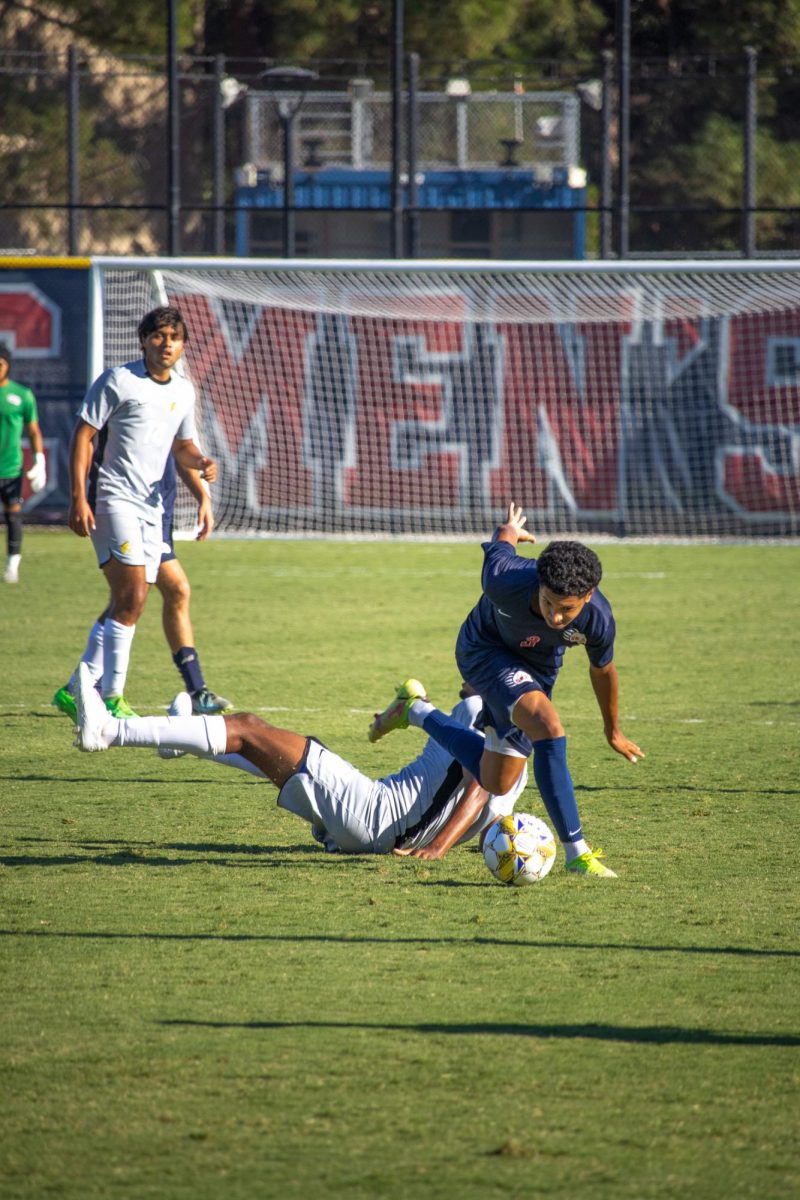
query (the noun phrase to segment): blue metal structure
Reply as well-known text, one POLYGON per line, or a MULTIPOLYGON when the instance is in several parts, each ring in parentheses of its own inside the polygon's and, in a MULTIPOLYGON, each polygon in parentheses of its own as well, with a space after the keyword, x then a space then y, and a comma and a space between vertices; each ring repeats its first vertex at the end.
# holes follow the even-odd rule
MULTIPOLYGON (((553 170, 547 183, 538 179, 532 170, 519 167, 489 169, 453 169, 427 170, 417 176, 418 210, 423 217, 426 212, 458 211, 465 212, 561 212, 570 219, 572 255, 577 260, 585 257, 585 186, 570 186, 567 168, 553 170)), ((353 212, 389 212, 391 203, 391 172, 379 169, 358 169, 338 166, 296 173, 294 195, 299 218, 304 210, 337 210, 353 212)), ((269 171, 259 171, 254 186, 239 186, 235 191, 236 219, 236 255, 247 256, 252 253, 251 218, 254 212, 282 212, 284 200, 282 181, 275 181, 269 171)), ((443 245, 438 252, 444 257, 451 257, 451 249, 443 245)))

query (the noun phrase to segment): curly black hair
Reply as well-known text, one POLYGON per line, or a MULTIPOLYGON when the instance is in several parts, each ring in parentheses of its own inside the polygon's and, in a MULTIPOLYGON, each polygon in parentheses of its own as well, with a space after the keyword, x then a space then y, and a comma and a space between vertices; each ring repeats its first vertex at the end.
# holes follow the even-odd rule
POLYGON ((183 342, 188 342, 189 338, 188 328, 185 320, 179 309, 173 306, 162 306, 148 312, 142 319, 137 330, 141 345, 146 337, 163 327, 170 326, 182 332, 183 342))
POLYGON ((593 551, 579 542, 567 541, 555 541, 550 543, 538 557, 537 561, 540 584, 557 596, 584 596, 599 584, 602 574, 602 567, 599 559, 593 551))

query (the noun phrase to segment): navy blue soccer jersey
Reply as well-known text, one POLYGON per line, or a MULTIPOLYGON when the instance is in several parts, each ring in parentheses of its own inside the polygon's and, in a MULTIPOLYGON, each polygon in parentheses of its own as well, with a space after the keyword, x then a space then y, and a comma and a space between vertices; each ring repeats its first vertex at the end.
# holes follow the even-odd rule
POLYGON ((470 676, 470 664, 482 659, 485 667, 487 650, 502 649, 516 658, 535 676, 549 695, 563 661, 564 651, 572 646, 583 645, 593 666, 604 667, 613 660, 615 624, 610 604, 604 595, 597 589, 577 617, 564 628, 553 629, 531 609, 531 601, 538 596, 539 574, 536 560, 519 557, 511 544, 502 540, 483 544, 485 555, 482 576, 483 595, 462 626, 457 643, 456 656, 464 678, 475 685, 470 676))

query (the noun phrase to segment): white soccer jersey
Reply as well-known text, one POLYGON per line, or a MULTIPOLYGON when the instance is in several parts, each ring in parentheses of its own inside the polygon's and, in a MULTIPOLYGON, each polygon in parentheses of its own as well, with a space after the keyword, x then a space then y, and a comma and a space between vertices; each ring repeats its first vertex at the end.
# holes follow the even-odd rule
MULTIPOLYGON (((429 738, 420 757, 399 772, 380 781, 396 808, 399 821, 404 827, 398 842, 400 847, 416 849, 429 844, 448 821, 464 794, 463 768, 433 738, 429 738)), ((523 770, 513 788, 502 796, 490 796, 475 821, 458 840, 457 844, 467 841, 498 817, 511 812, 527 781, 527 771, 523 770)), ((480 697, 473 696, 459 702, 451 712, 451 718, 466 726, 474 726, 483 706, 480 697)))
POLYGON ((77 417, 101 431, 95 507, 98 512, 117 512, 121 506, 133 506, 149 524, 159 521, 162 510, 160 483, 175 438, 195 440, 195 390, 189 380, 173 371, 168 382, 158 383, 147 374, 144 361, 140 360, 105 371, 89 389, 77 417))
MULTIPOLYGON (((303 767, 285 783, 278 796, 278 805, 311 823, 314 836, 330 851, 340 850, 349 853, 388 853, 397 846, 416 848, 430 843, 449 818, 464 793, 463 770, 439 744, 429 739, 419 757, 396 774, 374 781, 312 739, 303 767)), ((523 771, 514 788, 503 796, 490 796, 476 820, 458 841, 468 840, 499 815, 510 812, 525 785, 527 772, 523 771)), ((481 710, 481 699, 473 697, 457 704, 450 715, 465 726, 473 725, 481 710)))

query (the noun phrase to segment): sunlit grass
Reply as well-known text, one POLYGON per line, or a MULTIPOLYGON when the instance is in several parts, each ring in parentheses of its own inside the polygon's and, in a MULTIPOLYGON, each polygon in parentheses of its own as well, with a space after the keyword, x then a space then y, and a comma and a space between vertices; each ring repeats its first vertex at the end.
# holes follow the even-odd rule
MULTIPOLYGON (((623 727, 648 753, 634 769, 606 748, 581 651, 572 651, 555 696, 566 727, 585 828, 621 877, 616 882, 575 880, 558 868, 542 884, 517 891, 494 885, 473 845, 438 862, 325 856, 301 822, 277 810, 272 786, 193 758, 165 763, 146 750, 84 756, 72 749, 69 723, 48 706, 53 690, 65 681, 106 595, 89 546, 66 533, 27 532, 20 585, 0 589, 0 764, 2 980, 0 1191, 3 1197, 268 1198, 346 1197, 350 1200, 571 1196, 589 1187, 597 1198, 786 1197, 798 1191, 797 1145, 797 832, 800 633, 796 621, 796 549, 779 547, 604 546, 605 586, 618 618, 623 727)), ((198 646, 210 685, 275 723, 312 733, 374 775, 395 768, 421 744, 417 730, 369 745, 367 717, 410 674, 421 677, 436 700, 452 702, 458 682, 452 649, 458 625, 478 595, 479 546, 223 541, 179 548, 191 579, 198 646)), ((135 638, 127 696, 142 713, 162 711, 180 684, 162 636, 155 593, 135 638)), ((542 812, 531 790, 522 807, 542 812)))

